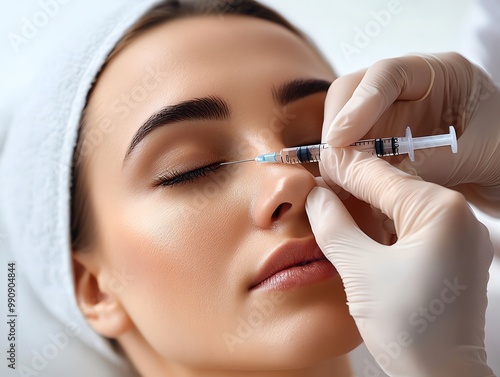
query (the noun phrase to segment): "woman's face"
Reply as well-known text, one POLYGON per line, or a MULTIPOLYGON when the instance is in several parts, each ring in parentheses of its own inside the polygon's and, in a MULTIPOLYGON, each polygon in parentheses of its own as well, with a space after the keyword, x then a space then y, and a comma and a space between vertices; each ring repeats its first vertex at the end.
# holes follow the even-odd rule
POLYGON ((306 197, 315 184, 317 164, 294 165, 247 163, 217 167, 213 163, 252 158, 258 154, 320 141, 326 90, 335 77, 331 70, 305 42, 284 28, 267 21, 235 16, 207 16, 173 21, 159 26, 134 39, 104 70, 88 104, 89 121, 85 141, 88 163, 85 169, 85 178, 99 231, 97 250, 93 251, 100 264, 95 273, 101 290, 115 299, 130 321, 118 338, 129 352, 151 347, 161 359, 198 368, 245 369, 302 367, 346 353, 360 343, 358 332, 349 314, 340 277, 322 262, 286 269, 318 258, 318 252, 305 210, 306 197), (140 137, 135 136, 145 122, 147 132, 140 137), (281 269, 277 274, 257 285, 262 279, 281 269), (189 175, 182 174, 207 166, 189 175))

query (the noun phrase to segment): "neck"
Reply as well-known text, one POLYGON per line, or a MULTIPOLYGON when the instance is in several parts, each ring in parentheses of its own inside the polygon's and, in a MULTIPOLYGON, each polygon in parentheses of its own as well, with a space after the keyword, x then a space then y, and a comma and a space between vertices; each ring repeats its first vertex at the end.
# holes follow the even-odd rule
POLYGON ((352 377, 353 373, 351 370, 349 360, 347 355, 340 356, 323 362, 297 369, 269 370, 224 370, 196 368, 165 360, 152 348, 137 341, 135 331, 131 331, 119 338, 120 344, 131 361, 142 377, 162 377, 166 376, 173 377, 301 377, 305 376, 312 377, 352 377))

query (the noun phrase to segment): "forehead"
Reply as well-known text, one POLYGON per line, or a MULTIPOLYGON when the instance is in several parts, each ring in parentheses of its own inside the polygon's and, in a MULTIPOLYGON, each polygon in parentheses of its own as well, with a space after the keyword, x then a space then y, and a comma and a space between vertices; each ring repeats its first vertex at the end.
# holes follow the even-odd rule
POLYGON ((170 102, 188 97, 190 93, 196 94, 197 90, 222 78, 226 81, 241 79, 245 76, 272 71, 277 74, 276 69, 292 71, 296 67, 306 74, 315 75, 332 71, 305 41, 280 25, 267 21, 245 16, 200 16, 170 21, 143 33, 129 43, 110 63, 101 75, 94 96, 102 102, 133 94, 134 86, 141 85, 141 79, 149 75, 154 79, 159 79, 170 88, 163 95, 163 102, 170 102), (182 85, 186 81, 190 85, 182 85), (106 90, 98 90, 103 86, 106 90))
POLYGON ((314 49, 298 36, 280 25, 267 21, 244 16, 224 15, 191 17, 167 22, 143 33, 129 43, 105 68, 90 99, 88 108, 90 128, 99 126, 105 117, 106 128, 113 130, 120 129, 120 132, 112 132, 113 138, 103 135, 104 140, 93 152, 102 153, 102 145, 120 143, 120 147, 114 146, 112 150, 123 149, 123 154, 135 131, 151 114, 164 106, 199 97, 216 94, 226 98, 233 108, 248 100, 249 96, 271 90, 271 85, 277 85, 291 79, 315 77, 334 78, 331 68, 325 63, 314 49))

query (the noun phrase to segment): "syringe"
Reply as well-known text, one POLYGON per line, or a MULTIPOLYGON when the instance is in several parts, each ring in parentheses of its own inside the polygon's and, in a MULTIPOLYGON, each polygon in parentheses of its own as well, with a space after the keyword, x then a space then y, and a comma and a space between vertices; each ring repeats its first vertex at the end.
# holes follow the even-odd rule
MULTIPOLYGON (((350 145, 358 150, 370 153, 379 157, 394 156, 402 154, 408 154, 411 161, 415 161, 414 151, 418 149, 422 149, 446 146, 450 146, 453 153, 457 153, 458 148, 456 134, 454 127, 450 125, 449 130, 449 134, 444 134, 413 138, 410 127, 406 128, 406 137, 395 137, 361 140, 350 145)), ((312 162, 319 162, 321 159, 321 151, 329 147, 326 143, 319 144, 300 146, 282 149, 278 152, 262 154, 253 159, 244 160, 222 163, 221 165, 250 161, 292 164, 312 162)))

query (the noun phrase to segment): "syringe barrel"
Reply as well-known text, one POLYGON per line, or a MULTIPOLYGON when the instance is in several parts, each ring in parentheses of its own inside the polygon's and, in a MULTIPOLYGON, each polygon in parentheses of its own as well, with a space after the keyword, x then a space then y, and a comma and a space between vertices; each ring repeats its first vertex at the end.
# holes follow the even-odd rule
POLYGON ((399 154, 399 147, 398 138, 380 138, 376 139, 360 140, 350 145, 356 149, 356 150, 370 153, 379 157, 387 156, 391 156, 399 154))
POLYGON ((281 163, 292 164, 304 163, 311 162, 316 162, 320 161, 320 154, 322 150, 328 147, 326 144, 314 144, 316 145, 301 146, 297 147, 285 148, 280 151, 280 155, 281 163))

